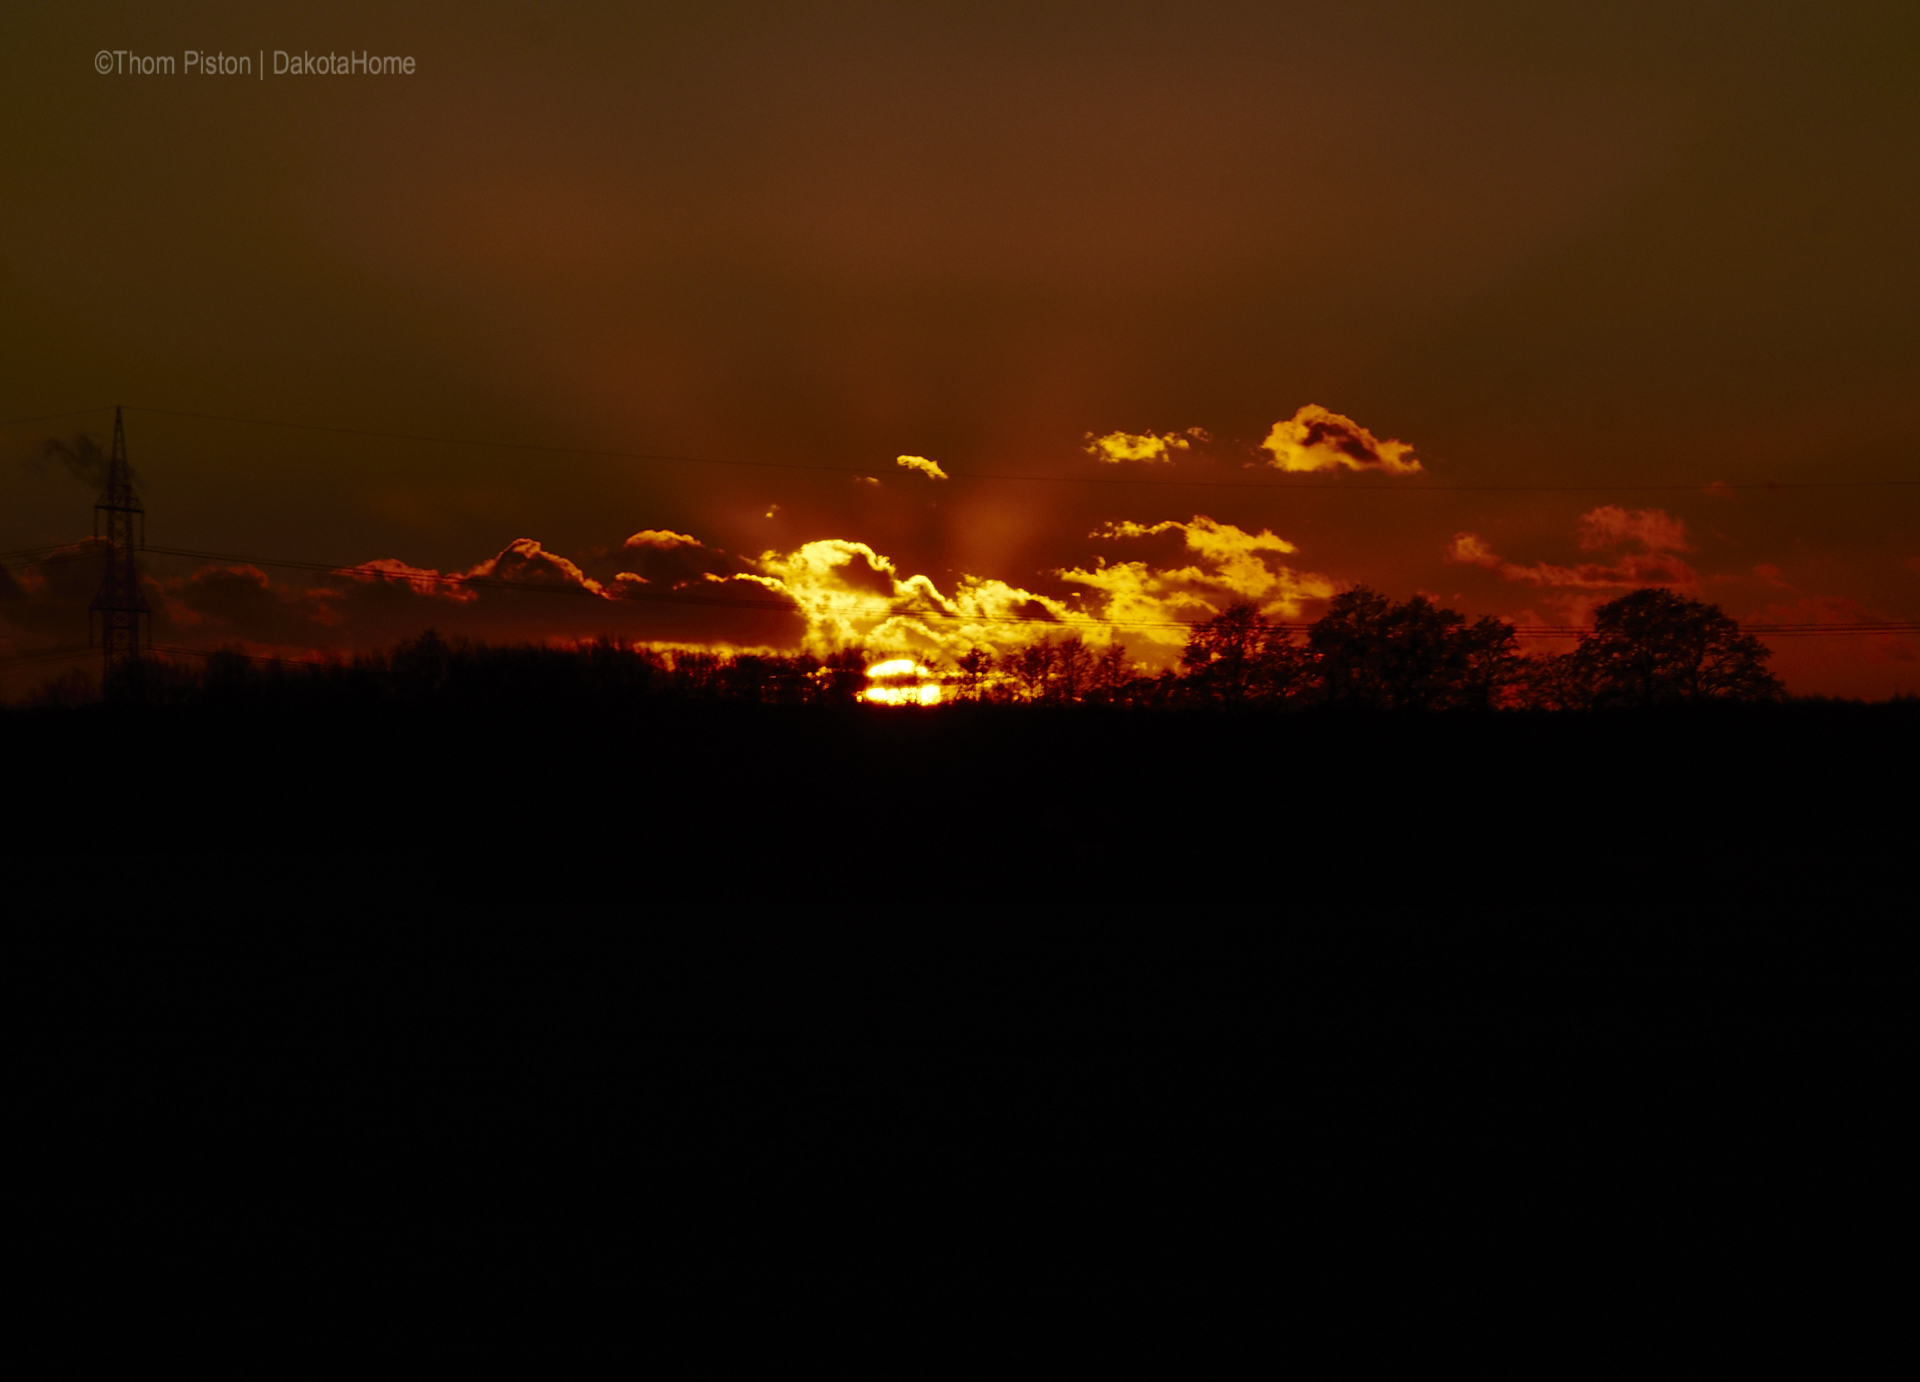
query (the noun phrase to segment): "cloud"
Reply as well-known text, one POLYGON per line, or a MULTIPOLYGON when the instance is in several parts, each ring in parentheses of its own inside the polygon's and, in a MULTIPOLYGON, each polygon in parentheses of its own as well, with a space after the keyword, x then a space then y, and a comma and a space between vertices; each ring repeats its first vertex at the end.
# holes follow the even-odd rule
POLYGON ((1209 435, 1202 429, 1195 427, 1183 432, 1132 434, 1118 430, 1100 437, 1087 432, 1085 450, 1103 462, 1116 464, 1125 461, 1159 462, 1173 460, 1173 451, 1190 449, 1192 439, 1207 440, 1209 435))
POLYGON ((907 455, 900 455, 895 463, 902 467, 920 471, 933 480, 943 481, 950 478, 937 462, 923 457, 907 455))
MULTIPOLYGON (((1759 563, 1751 568, 1751 579, 1776 589, 1793 589, 1791 583, 1787 581, 1781 568, 1771 563, 1759 563)), ((1715 576, 1715 580, 1739 579, 1735 577, 1715 576)))
MULTIPOLYGON (((1188 521, 1113 522, 1091 536, 1144 549, 1133 560, 1052 571, 1065 586, 1038 590, 964 572, 945 584, 906 570, 868 543, 833 537, 748 559, 671 529, 641 529, 616 546, 569 558, 522 537, 465 570, 441 571, 385 557, 333 572, 287 578, 246 563, 213 563, 147 581, 157 642, 294 655, 383 647, 432 627, 445 636, 500 642, 600 638, 713 648, 807 649, 821 655, 852 644, 928 664, 976 649, 1004 655, 1047 637, 1078 636, 1097 648, 1120 642, 1137 658, 1168 663, 1187 639, 1186 625, 1247 599, 1277 617, 1298 617, 1302 602, 1332 595, 1332 582, 1291 568, 1292 543, 1267 530, 1250 531, 1198 514, 1188 521)), ((31 567, 0 588, 0 617, 8 627, 67 635, 85 628, 85 608, 98 584, 101 543, 79 544, 68 563, 31 567)))
POLYGON ((1097 540, 1137 540, 1179 534, 1179 550, 1189 558, 1185 562, 1157 564, 1144 560, 1110 564, 1099 558, 1093 567, 1058 571, 1060 579, 1097 590, 1105 598, 1098 617, 1147 627, 1128 631, 1135 639, 1160 651, 1185 645, 1189 634, 1184 623, 1204 620, 1240 601, 1250 601, 1271 618, 1298 619, 1304 601, 1329 598, 1335 591, 1334 583, 1324 576, 1298 572, 1278 558, 1295 552, 1295 545, 1267 530, 1252 533, 1198 514, 1189 522, 1170 520, 1152 524, 1124 521, 1107 525, 1090 535, 1097 540))
POLYGON ((256 566, 240 565, 203 567, 176 581, 162 582, 168 626, 184 632, 201 628, 256 644, 285 645, 310 644, 329 621, 328 592, 321 589, 299 589, 277 584, 256 566))
POLYGON ((1276 422, 1261 447, 1272 454, 1271 465, 1285 471, 1314 471, 1343 467, 1354 470, 1378 469, 1393 474, 1410 474, 1423 470, 1420 462, 1412 457, 1413 446, 1394 440, 1382 441, 1352 420, 1311 403, 1299 409, 1292 419, 1276 422))
POLYGON ((465 579, 509 581, 519 585, 575 587, 601 595, 607 594, 601 583, 588 576, 569 559, 548 551, 535 539, 522 538, 514 541, 494 557, 478 564, 465 573, 465 579))
POLYGON ((1578 545, 1582 550, 1591 551, 1637 542, 1649 551, 1690 551, 1683 522, 1660 510, 1627 511, 1617 506, 1604 506, 1582 515, 1577 522, 1578 545))
POLYGON ((975 646, 1002 653, 1077 621, 1091 640, 1104 640, 1105 630, 1060 600, 994 580, 962 575, 950 597, 924 575, 903 576, 891 560, 865 543, 842 539, 821 539, 788 553, 766 552, 757 562, 758 574, 740 577, 792 597, 806 618, 805 647, 819 655, 843 646, 864 643, 886 652, 911 652, 921 657, 956 656, 975 646))
POLYGON ((1600 593, 1648 586, 1697 587, 1700 576, 1674 552, 1688 549, 1683 523, 1660 510, 1629 511, 1605 505, 1580 516, 1575 525, 1577 545, 1587 551, 1632 544, 1640 550, 1618 553, 1612 562, 1584 562, 1566 566, 1543 561, 1525 565, 1504 559, 1479 535, 1468 532, 1456 533, 1444 556, 1448 562, 1481 567, 1509 582, 1525 583, 1560 593, 1557 601, 1575 622, 1583 622, 1590 610, 1607 598, 1600 593))
POLYGON ((731 585, 742 563, 685 535, 649 530, 593 560, 603 566, 640 566, 600 577, 527 537, 463 572, 444 573, 386 557, 296 584, 277 582, 255 566, 213 565, 151 583, 156 637, 171 636, 199 645, 306 651, 382 647, 432 626, 446 635, 496 641, 607 638, 618 640, 765 648, 792 645, 802 632, 793 603, 755 586, 731 585))
POLYGON ((461 586, 461 576, 444 576, 435 569, 416 567, 397 559, 383 558, 360 564, 344 573, 348 578, 365 583, 397 582, 419 594, 460 602, 466 602, 478 598, 478 592, 461 586))
POLYGON ((1456 534, 1446 554, 1447 562, 1474 565, 1497 571, 1506 564, 1478 534, 1462 532, 1456 534))
POLYGON ((629 536, 622 544, 623 548, 632 549, 651 548, 661 550, 672 550, 683 547, 698 547, 704 545, 691 536, 666 530, 643 529, 629 536))
MULTIPOLYGON (((88 539, 58 549, 8 575, 5 587, 6 598, 0 601, 0 621, 12 630, 28 635, 27 642, 64 644, 87 641, 90 605, 102 582, 108 545, 103 539, 88 539)), ((25 651, 9 640, 5 646, 11 651, 25 651)))
POLYGON ((596 553, 584 559, 598 570, 621 568, 603 579, 532 539, 517 539, 497 555, 450 579, 452 591, 478 597, 473 609, 450 627, 472 627, 474 637, 501 637, 505 631, 537 642, 550 637, 593 637, 745 647, 789 646, 799 636, 796 605, 742 579, 750 565, 685 533, 648 529, 633 533, 616 553, 596 553))
POLYGON ((635 584, 670 590, 685 589, 715 575, 728 576, 747 568, 720 548, 710 547, 690 535, 651 529, 638 531, 626 539, 618 553, 597 564, 602 568, 611 563, 619 568, 604 579, 629 584, 616 588, 624 594, 635 584))
POLYGON ((1445 556, 1449 562, 1477 565, 1494 572, 1504 580, 1529 583, 1535 586, 1586 589, 1635 588, 1647 585, 1693 586, 1698 583, 1697 573, 1679 558, 1664 552, 1623 553, 1613 564, 1585 563, 1569 567, 1540 561, 1527 566, 1510 562, 1499 556, 1475 533, 1457 533, 1445 556))

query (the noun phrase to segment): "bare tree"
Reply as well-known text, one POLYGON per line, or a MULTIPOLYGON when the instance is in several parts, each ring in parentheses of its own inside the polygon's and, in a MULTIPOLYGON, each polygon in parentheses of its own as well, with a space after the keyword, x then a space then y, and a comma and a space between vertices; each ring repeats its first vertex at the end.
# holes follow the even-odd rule
POLYGON ((1044 638, 1027 645, 1002 660, 1003 667, 1011 673, 1028 701, 1037 701, 1045 697, 1052 677, 1055 659, 1055 649, 1050 638, 1044 638))
POLYGON ((1052 663, 1052 682, 1048 692, 1049 698, 1071 704, 1080 700, 1090 678, 1095 658, 1079 635, 1064 637, 1054 648, 1052 663))
POLYGON ((1114 640, 1093 662, 1087 681, 1087 693, 1090 698, 1106 701, 1112 701, 1134 676, 1135 670, 1128 660, 1123 645, 1114 640))
POLYGON ((960 699, 977 700, 981 698, 994 668, 995 660, 991 652, 977 648, 972 648, 955 660, 958 671, 960 699))

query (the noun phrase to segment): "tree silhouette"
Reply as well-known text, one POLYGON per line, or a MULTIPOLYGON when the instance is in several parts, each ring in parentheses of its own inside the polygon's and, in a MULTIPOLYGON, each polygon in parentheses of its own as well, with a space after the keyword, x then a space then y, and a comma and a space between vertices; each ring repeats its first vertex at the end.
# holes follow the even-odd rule
POLYGON ((1590 709, 1593 703, 1592 687, 1575 662, 1572 652, 1527 657, 1524 664, 1521 700, 1529 708, 1554 711, 1590 709))
POLYGON ((1315 658, 1323 696, 1328 704, 1379 708, 1422 709, 1487 708, 1498 703, 1522 673, 1512 625, 1486 616, 1468 625, 1465 616, 1416 596, 1398 606, 1380 592, 1359 586, 1333 597, 1324 615, 1309 630, 1307 644, 1315 658))
POLYGON ((1783 684, 1765 668, 1772 651, 1716 606, 1690 599, 1660 587, 1642 588, 1598 608, 1592 632, 1585 634, 1560 671, 1569 683, 1562 703, 1584 702, 1594 706, 1774 700, 1784 694, 1783 684))
POLYGON ((822 660, 818 675, 822 683, 819 698, 823 703, 839 705, 855 705, 867 685, 866 674, 868 656, 863 646, 855 645, 837 649, 822 660))
MULTIPOLYGON (((455 650, 434 628, 430 628, 414 639, 401 641, 394 649, 390 661, 394 681, 403 695, 415 699, 426 699, 445 691, 452 674, 455 650)), ((237 669, 230 666, 221 669, 229 682, 237 675, 237 669)))
POLYGON ((1049 699, 1065 703, 1076 703, 1081 699, 1092 673, 1095 656, 1078 634, 1063 638, 1054 648, 1052 662, 1052 680, 1048 692, 1049 699))
POLYGON ((1110 643, 1094 661, 1088 677, 1088 698, 1110 704, 1121 696, 1122 690, 1133 678, 1134 670, 1128 661, 1123 647, 1117 640, 1110 643))
POLYGON ((1306 650, 1292 642, 1290 634, 1265 618, 1252 604, 1240 601, 1196 628, 1182 654, 1187 696, 1204 702, 1234 704, 1281 699, 1297 688, 1309 666, 1306 650))
POLYGON ((958 670, 959 698, 969 700, 977 700, 983 695, 986 684, 993 671, 995 659, 990 651, 971 647, 967 652, 956 659, 955 664, 958 670))
POLYGON ((1038 701, 1045 698, 1055 671, 1055 648, 1050 638, 1045 637, 1026 645, 1002 659, 1002 668, 1011 673, 1027 701, 1038 701))

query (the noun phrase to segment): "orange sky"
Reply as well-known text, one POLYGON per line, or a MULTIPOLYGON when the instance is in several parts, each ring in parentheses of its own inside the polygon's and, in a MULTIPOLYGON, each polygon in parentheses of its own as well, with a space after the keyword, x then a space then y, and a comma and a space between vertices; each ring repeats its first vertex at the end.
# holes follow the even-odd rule
MULTIPOLYGON (((94 9, 1 17, 0 421, 123 402, 155 545, 264 557, 598 582, 603 589, 748 588, 811 611, 529 596, 480 586, 391 589, 289 569, 225 572, 153 557, 170 638, 292 648, 388 642, 425 624, 491 637, 617 636, 790 645, 833 628, 836 586, 965 615, 1036 597, 1061 610, 1192 617, 1236 590, 1312 618, 1318 593, 1356 582, 1527 622, 1564 623, 1640 580, 1666 581, 1749 621, 1920 618, 1920 486, 1795 488, 1820 482, 1920 480, 1915 64, 1920 52, 1910 5, 1615 4, 1593 14, 1523 4, 1316 6, 581 6, 566 15, 488 3, 422 19, 370 5, 94 9), (333 47, 413 54, 412 78, 258 79, 98 76, 93 53, 333 47), (698 465, 252 427, 173 412, 770 465, 698 465), (1311 469, 1313 407, 1353 421, 1388 463, 1311 469)), ((46 439, 111 428, 101 413, 0 427, 0 550, 85 537, 92 494, 37 458, 46 439)), ((1920 681, 1913 639, 1783 639, 1774 664, 1796 691, 1881 697, 1920 681)), ((58 637, 57 620, 0 613, 5 652, 58 637)), ((9 607, 54 615, 68 596, 29 570, 9 607)))

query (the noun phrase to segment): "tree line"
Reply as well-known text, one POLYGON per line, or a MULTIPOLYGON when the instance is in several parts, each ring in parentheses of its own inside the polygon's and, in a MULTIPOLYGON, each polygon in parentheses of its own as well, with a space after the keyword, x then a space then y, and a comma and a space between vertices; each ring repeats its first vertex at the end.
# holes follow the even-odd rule
POLYGON ((1488 616, 1472 621, 1419 595, 1400 603, 1362 586, 1337 595, 1301 639, 1248 604, 1233 606, 1195 628, 1177 667, 1151 676, 1127 665, 1117 646, 1096 654, 1076 636, 1039 641, 996 659, 979 652, 961 658, 951 684, 960 699, 1167 706, 1320 706, 1423 711, 1530 708, 1559 710, 1780 699, 1785 687, 1765 668, 1772 651, 1718 608, 1659 588, 1642 588, 1598 608, 1592 628, 1569 653, 1522 656, 1513 625, 1488 616))
MULTIPOLYGON (((1046 636, 1003 654, 975 648, 945 663, 920 661, 894 685, 938 684, 942 700, 996 704, 1299 708, 1328 707, 1399 711, 1567 710, 1780 699, 1785 688, 1765 667, 1771 651, 1718 608, 1659 588, 1642 588, 1602 606, 1573 651, 1543 656, 1521 655, 1513 625, 1487 616, 1474 620, 1418 596, 1399 603, 1362 586, 1339 594, 1300 638, 1247 604, 1235 605, 1194 628, 1177 666, 1153 674, 1133 662, 1117 642, 1098 649, 1077 635, 1046 636)), ((366 704, 430 700, 540 701, 650 698, 788 705, 853 705, 890 679, 869 676, 881 658, 867 648, 847 647, 827 656, 675 650, 603 642, 572 648, 448 641, 432 630, 383 652, 315 662, 284 662, 220 651, 199 662, 141 660, 108 696, 152 703, 215 702, 261 696, 366 704)), ((39 704, 72 704, 87 698, 84 680, 73 674, 43 691, 39 704)))

